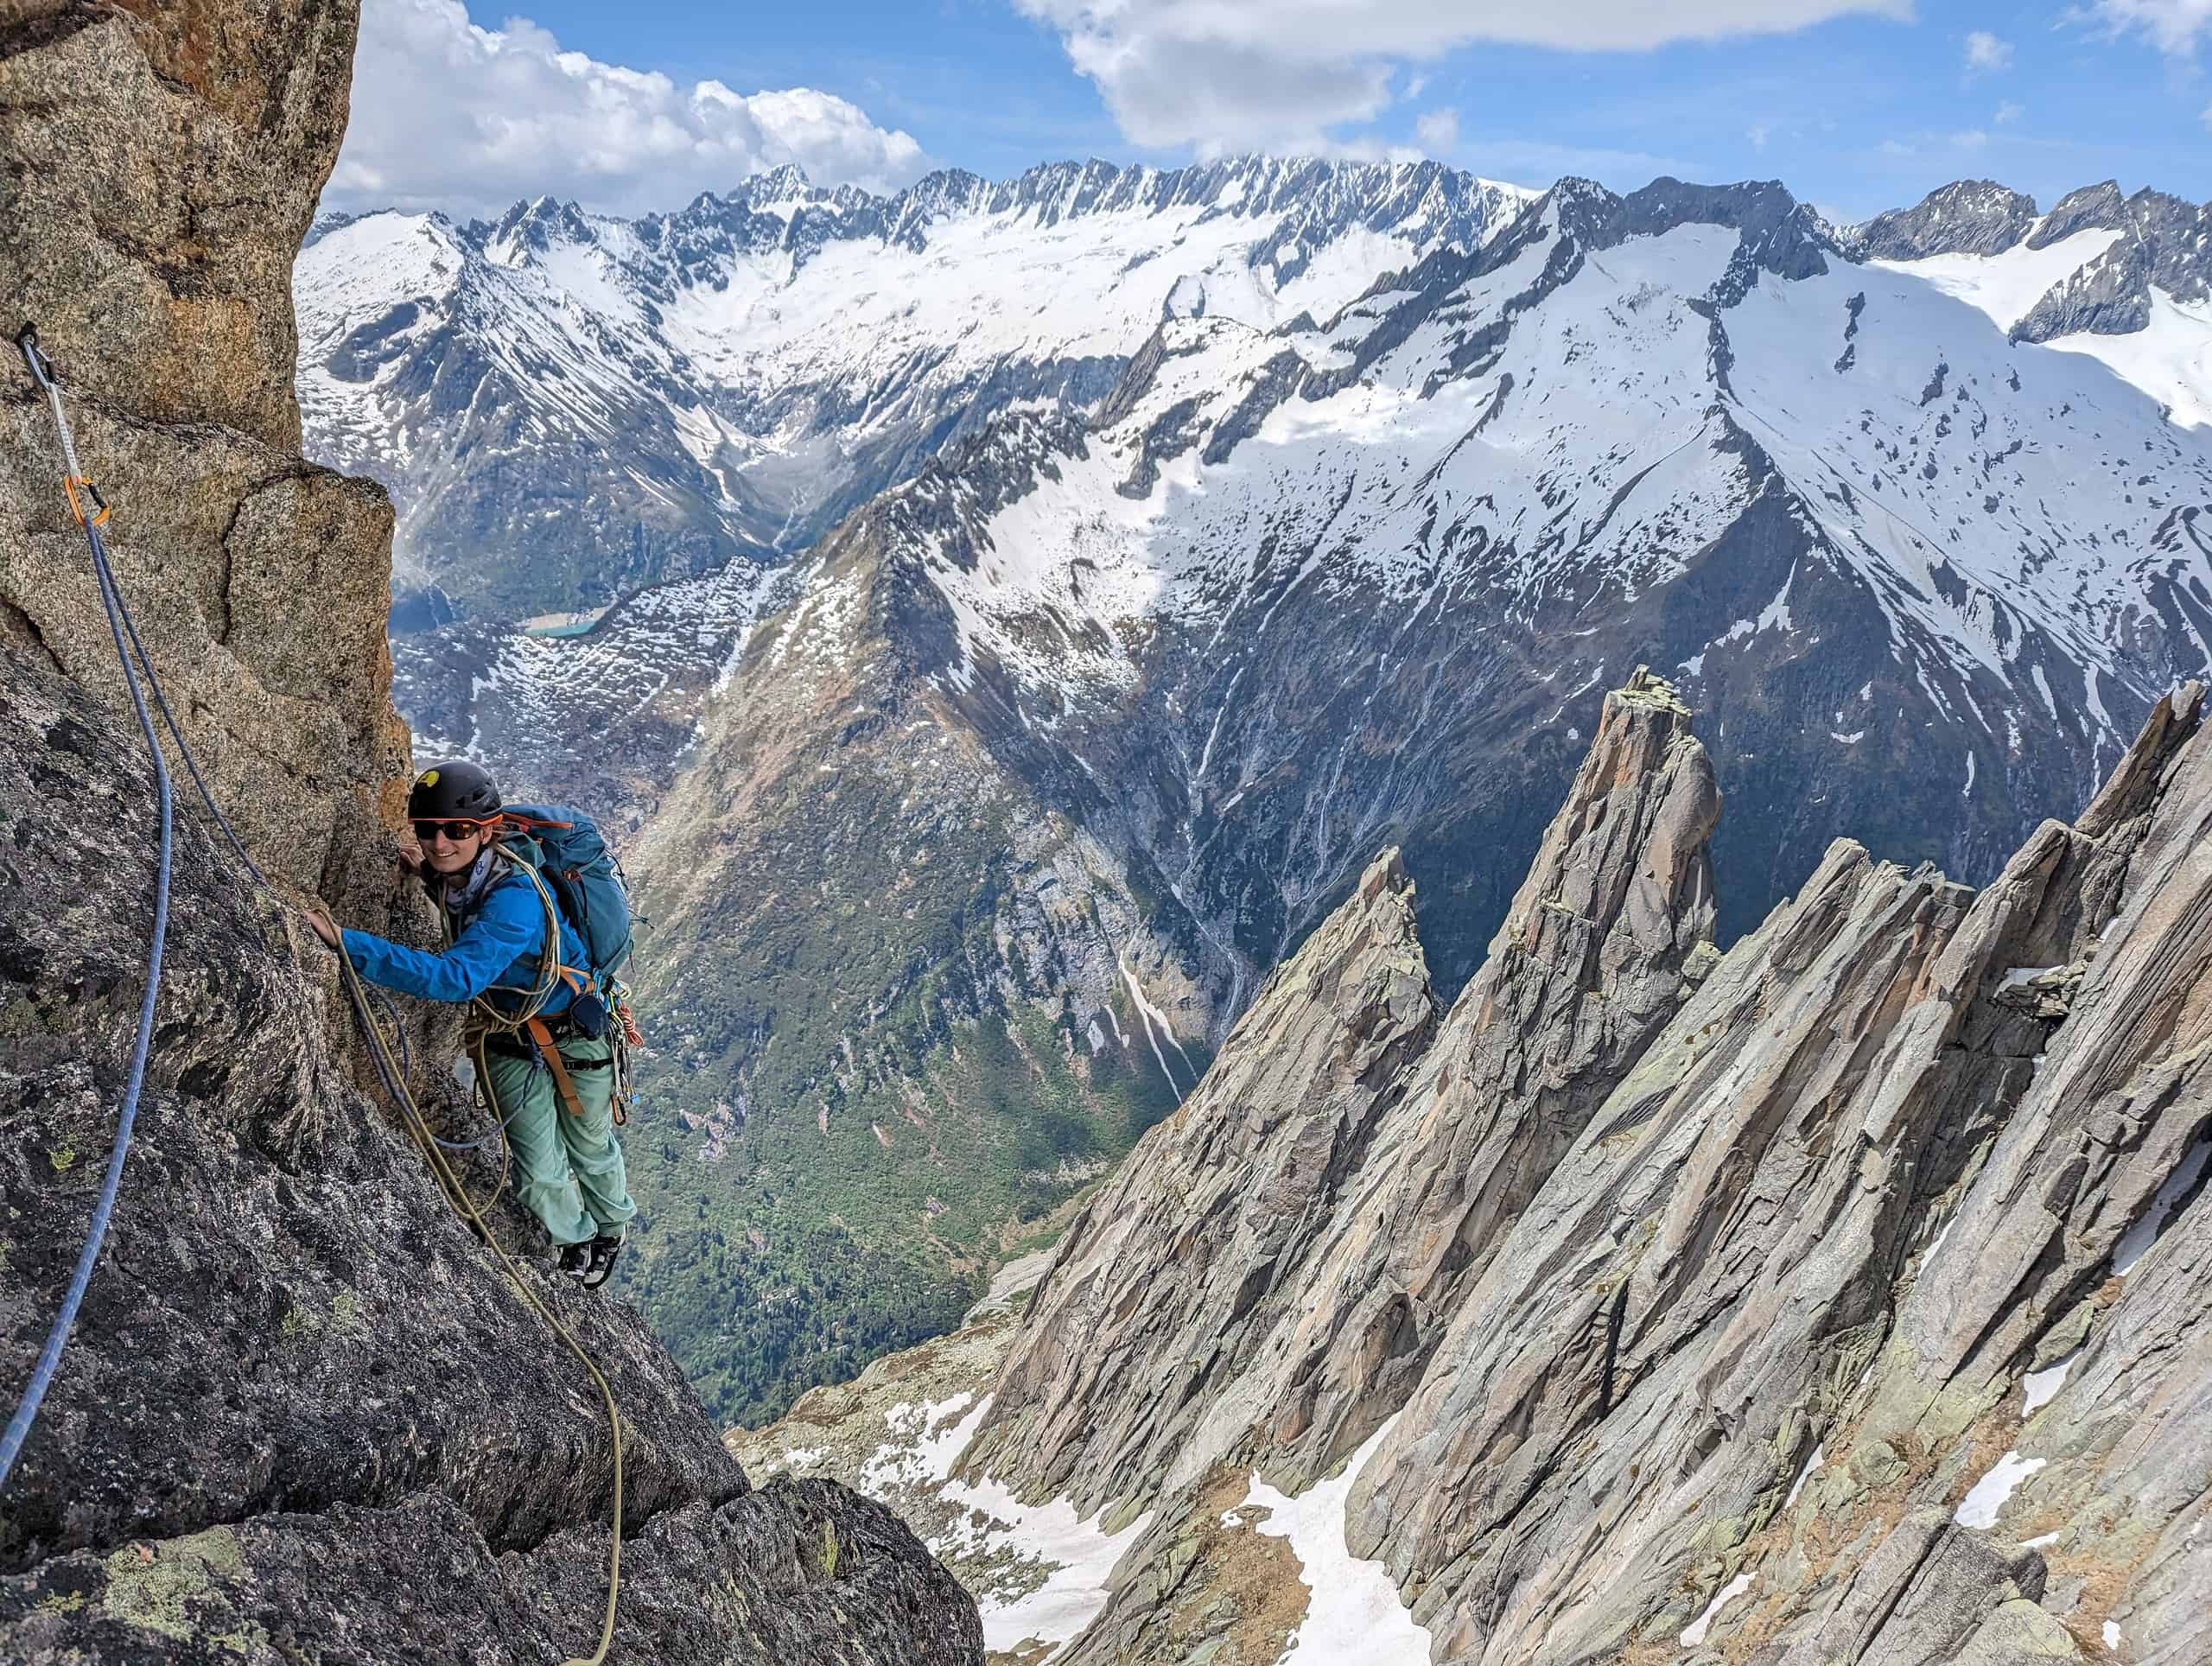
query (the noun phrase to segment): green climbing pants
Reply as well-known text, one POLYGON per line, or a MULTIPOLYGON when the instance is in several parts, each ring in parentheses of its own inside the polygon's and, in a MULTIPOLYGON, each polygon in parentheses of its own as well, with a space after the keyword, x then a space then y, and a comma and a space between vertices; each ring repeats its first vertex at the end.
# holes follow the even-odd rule
POLYGON ((499 1114, 506 1126, 518 1195, 558 1246, 583 1242, 598 1236, 620 1237, 636 1209, 627 1192, 624 1156, 615 1135, 612 1113, 611 1043, 573 1035, 558 1045, 583 1113, 580 1116, 565 1107, 551 1071, 543 1059, 485 1049, 484 1060, 499 1114))

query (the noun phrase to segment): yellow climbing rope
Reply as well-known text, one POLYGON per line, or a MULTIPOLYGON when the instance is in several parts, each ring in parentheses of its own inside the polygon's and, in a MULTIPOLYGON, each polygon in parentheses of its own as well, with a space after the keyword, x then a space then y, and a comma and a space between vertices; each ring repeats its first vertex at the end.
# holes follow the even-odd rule
POLYGON ((599 1646, 590 1656, 566 1661, 563 1666, 603 1666, 611 1647, 619 1599, 620 1554, 624 1510, 623 1447, 619 1409, 607 1378, 578 1339, 529 1287, 483 1218, 477 1205, 444 1158, 397 1065, 389 1040, 370 1007, 359 974, 342 949, 337 957, 348 996, 387 1091, 401 1112, 404 1123, 456 1212, 469 1223, 497 1258, 513 1291, 562 1340, 584 1368, 602 1395, 613 1442, 613 1492, 607 1603, 599 1646))

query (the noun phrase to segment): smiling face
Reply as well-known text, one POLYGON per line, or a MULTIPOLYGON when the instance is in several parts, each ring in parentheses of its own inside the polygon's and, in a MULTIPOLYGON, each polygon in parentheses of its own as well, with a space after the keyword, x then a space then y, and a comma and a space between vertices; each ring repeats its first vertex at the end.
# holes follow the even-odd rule
POLYGON ((451 874, 465 871, 475 860, 488 836, 484 824, 458 821, 416 821, 413 828, 429 868, 440 874, 451 874))

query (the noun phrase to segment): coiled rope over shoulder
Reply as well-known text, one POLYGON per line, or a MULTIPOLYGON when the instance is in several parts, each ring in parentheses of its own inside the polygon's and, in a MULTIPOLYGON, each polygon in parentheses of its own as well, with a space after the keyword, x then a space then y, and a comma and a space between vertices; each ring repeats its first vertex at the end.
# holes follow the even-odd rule
MULTIPOLYGON (((126 639, 126 617, 99 530, 109 512, 90 481, 83 480, 59 396, 30 324, 16 339, 33 376, 49 400, 60 435, 67 471, 64 492, 87 539, 102 603, 155 775, 159 816, 154 916, 141 1004, 123 1098, 105 1175, 70 1282, 33 1373, 0 1439, 0 1486, 4 1486, 54 1378, 105 1240, 124 1170, 148 1060, 165 942, 173 863, 173 804, 168 774, 126 639), (98 512, 88 520, 75 488, 82 484, 98 512)), ((150 685, 154 677, 132 629, 128 638, 150 685)))
MULTIPOLYGON (((173 863, 173 805, 169 776, 145 697, 150 693, 203 803, 248 874, 283 907, 291 906, 254 862, 209 789, 149 660, 111 566, 99 528, 111 518, 109 507, 79 467, 56 378, 28 322, 16 339, 35 379, 49 401, 66 462, 65 494, 86 536, 114 643, 156 776, 160 816, 153 935, 130 1070, 108 1168, 85 1243, 55 1322, 17 1408, 0 1437, 0 1487, 4 1485, 58 1366, 105 1236, 126 1160, 149 1049, 165 939, 173 863), (96 511, 88 519, 79 486, 96 511)), ((448 1202, 492 1252, 515 1295, 549 1327, 581 1364, 601 1394, 613 1444, 613 1504, 607 1600, 600 1638, 594 1654, 565 1661, 562 1666, 603 1666, 611 1648, 618 1607, 624 1510, 623 1441, 619 1408, 607 1379, 573 1332, 530 1287, 446 1160, 407 1084, 406 1037, 387 996, 400 1054, 371 1007, 371 993, 341 946, 337 954, 343 986, 382 1084, 448 1202)), ((557 966, 557 913, 550 923, 557 966)))

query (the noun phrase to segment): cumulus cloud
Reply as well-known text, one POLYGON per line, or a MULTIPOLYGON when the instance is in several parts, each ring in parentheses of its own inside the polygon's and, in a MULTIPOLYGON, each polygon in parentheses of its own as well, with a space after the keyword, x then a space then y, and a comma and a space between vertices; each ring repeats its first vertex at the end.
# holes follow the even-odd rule
POLYGON ((1764 151, 1770 137, 1771 128, 1766 124, 1757 124, 1746 130, 1745 136, 1756 151, 1764 151))
POLYGON ((2113 37, 2139 34, 2151 40, 2161 51, 2177 57, 2192 57, 2198 45, 2212 35, 2212 0, 2094 0, 2087 6, 2070 9, 2067 18, 2101 28, 2113 37))
POLYGON ((880 127, 854 104, 805 87, 741 95, 715 79, 682 86, 666 76, 606 63, 562 48, 551 34, 525 19, 510 19, 497 31, 473 24, 461 0, 375 0, 363 8, 348 135, 324 200, 330 207, 354 209, 387 206, 492 215, 522 198, 550 194, 605 211, 633 213, 678 207, 705 189, 726 191, 751 174, 795 162, 817 182, 893 191, 917 178, 930 163, 907 133, 880 127))
POLYGON ((1160 148, 1190 145, 1210 156, 1244 149, 1326 149, 1333 130, 1371 120, 1389 105, 1395 69, 1479 41, 1574 50, 1647 50, 1671 42, 1790 31, 1849 13, 1910 19, 1914 0, 1584 0, 1574 5, 1529 6, 1519 0, 1363 0, 1355 11, 1342 0, 1015 0, 1020 8, 1059 31, 1074 68, 1095 82, 1123 134, 1135 143, 1160 148))
POLYGON ((1994 122, 1999 124, 2005 124, 2016 121, 2024 114, 2024 105, 2012 100, 2001 100, 1997 107, 1993 118, 1994 122))
POLYGON ((1430 156, 1443 156, 1457 149, 1459 139, 1459 117, 1457 109, 1443 108, 1423 114, 1416 122, 1416 135, 1421 149, 1430 156))
POLYGON ((2015 50, 2011 43, 1988 31, 1977 29, 1970 32, 1965 36, 1965 62, 1969 73, 1997 73, 2010 68, 2015 50))

